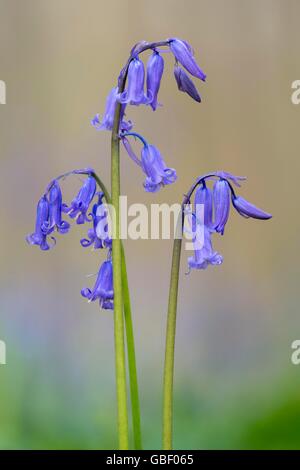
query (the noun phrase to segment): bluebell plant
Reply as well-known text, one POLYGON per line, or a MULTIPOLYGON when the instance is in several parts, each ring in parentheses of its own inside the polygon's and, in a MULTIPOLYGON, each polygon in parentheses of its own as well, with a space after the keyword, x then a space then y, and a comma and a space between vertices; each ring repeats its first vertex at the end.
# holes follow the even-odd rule
POLYGON ((219 253, 213 250, 211 237, 215 233, 224 234, 225 229, 229 216, 231 203, 236 211, 244 217, 265 220, 271 219, 272 215, 260 209, 242 197, 236 195, 233 184, 240 187, 239 181, 245 180, 245 177, 235 176, 225 172, 219 171, 211 174, 204 175, 198 178, 196 184, 193 185, 185 199, 184 205, 189 204, 194 193, 192 220, 195 226, 192 232, 195 248, 193 257, 188 258, 188 264, 191 269, 205 269, 210 265, 218 265, 223 263, 223 257, 219 253), (202 246, 197 246, 197 225, 203 225, 204 234, 202 246), (204 211, 203 220, 198 220, 196 209, 198 205, 203 205, 204 211), (213 183, 212 190, 208 185, 209 181, 213 183))
MULTIPOLYGON (((38 202, 35 229, 26 239, 29 244, 38 246, 45 252, 56 244, 55 232, 64 235, 70 231, 72 220, 79 224, 88 224, 87 235, 79 241, 82 247, 106 252, 105 259, 101 262, 95 283, 92 288, 84 287, 80 294, 90 302, 98 300, 101 308, 113 311, 114 319, 119 449, 129 449, 129 444, 126 371, 124 339, 126 335, 134 444, 136 449, 142 448, 139 399, 130 298, 124 249, 120 237, 119 217, 120 213, 120 142, 130 158, 141 170, 144 176, 143 187, 146 192, 153 193, 175 182, 177 178, 176 170, 168 166, 159 149, 134 129, 134 125, 126 115, 130 106, 146 106, 156 112, 160 106, 158 97, 164 70, 163 52, 169 52, 174 59, 174 75, 178 90, 188 95, 196 102, 201 103, 201 98, 192 77, 205 82, 206 76, 196 61, 192 46, 182 39, 172 38, 163 41, 153 42, 141 41, 134 46, 125 65, 121 70, 117 82, 107 96, 105 109, 102 115, 98 113, 90 121, 95 130, 111 132, 111 194, 106 188, 99 175, 91 168, 74 170, 59 176, 50 182, 38 202), (69 204, 63 202, 61 184, 64 179, 73 175, 80 175, 85 178, 77 194, 69 204), (113 237, 108 229, 108 204, 115 210, 113 237), (142 148, 138 157, 131 143, 141 142, 142 148), (147 51, 151 52, 145 69, 141 56, 147 51)), ((220 265, 223 260, 222 256, 213 250, 211 238, 214 233, 224 234, 231 204, 240 215, 265 220, 272 217, 240 196, 236 196, 233 185, 238 186, 243 179, 224 172, 216 172, 200 177, 188 192, 182 204, 182 220, 194 194, 194 205, 204 204, 204 220, 200 221, 204 227, 204 244, 200 247, 195 244, 194 255, 188 259, 189 269, 204 269, 209 265, 220 265), (208 182, 213 182, 213 189, 209 187, 208 182)), ((174 240, 167 326, 164 378, 163 437, 163 449, 172 449, 172 405, 175 333, 181 242, 180 238, 174 240)), ((192 211, 192 224, 197 227, 197 213, 192 211)))

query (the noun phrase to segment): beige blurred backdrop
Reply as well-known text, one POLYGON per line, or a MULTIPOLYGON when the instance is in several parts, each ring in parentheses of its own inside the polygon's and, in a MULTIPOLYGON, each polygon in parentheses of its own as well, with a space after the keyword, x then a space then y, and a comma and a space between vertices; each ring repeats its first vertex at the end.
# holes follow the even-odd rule
MULTIPOLYGON (((7 85, 7 105, 0 105, 1 296, 0 338, 7 344, 7 366, 0 366, 0 411, 4 423, 0 431, 0 447, 55 448, 59 446, 85 448, 115 446, 115 426, 113 328, 111 312, 101 311, 96 303, 87 304, 80 294, 81 288, 93 284, 86 274, 95 273, 104 254, 82 249, 78 241, 87 228, 74 226, 70 234, 60 237, 54 250, 46 253, 26 244, 25 237, 34 227, 36 203, 51 178, 70 169, 93 166, 108 184, 110 176, 110 134, 95 131, 88 121, 97 112, 103 112, 107 93, 114 84, 133 44, 140 40, 157 40, 179 36, 192 44, 199 64, 207 74, 207 83, 198 83, 203 102, 199 105, 177 90, 172 70, 173 59, 165 54, 166 66, 159 99, 164 105, 154 113, 150 109, 134 108, 127 110, 138 131, 160 148, 168 164, 178 170, 178 182, 154 195, 143 192, 141 171, 122 152, 122 193, 128 196, 129 202, 179 202, 197 175, 213 170, 223 170, 248 177, 239 193, 272 214, 273 220, 266 222, 244 219, 232 212, 224 237, 215 239, 215 247, 224 255, 224 265, 186 275, 188 253, 183 253, 180 284, 175 384, 175 446, 183 448, 214 448, 246 447, 251 440, 248 431, 269 412, 274 413, 288 402, 290 390, 300 390, 300 368, 291 364, 291 341, 300 338, 299 299, 299 135, 300 107, 291 103, 291 83, 300 77, 300 33, 299 26, 300 4, 297 0, 186 0, 119 1, 87 0, 0 0, 0 77, 7 85)), ((141 391, 141 400, 146 447, 155 448, 160 445, 162 367, 172 241, 126 241, 141 391)), ((259 424, 260 436, 253 446, 285 446, 284 430, 279 429, 273 441, 268 436, 275 430, 259 424)), ((68 200, 81 183, 75 179, 65 185, 68 200)), ((291 414, 296 428, 300 421, 300 403, 291 414)), ((292 437, 285 445, 298 446, 292 437)))

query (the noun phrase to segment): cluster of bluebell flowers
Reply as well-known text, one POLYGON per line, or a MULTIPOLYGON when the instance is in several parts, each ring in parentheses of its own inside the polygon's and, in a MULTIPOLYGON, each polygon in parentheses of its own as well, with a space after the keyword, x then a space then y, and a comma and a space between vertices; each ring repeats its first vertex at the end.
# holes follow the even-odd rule
MULTIPOLYGON (((126 70, 127 76, 127 87, 122 92, 118 92, 118 87, 113 88, 109 94, 107 99, 105 111, 102 118, 98 114, 91 120, 91 124, 98 130, 112 130, 116 105, 117 102, 121 103, 120 132, 120 137, 129 156, 142 170, 146 177, 143 185, 146 192, 156 192, 161 188, 176 181, 177 177, 176 170, 167 166, 159 150, 153 145, 149 145, 144 137, 135 132, 130 132, 133 127, 132 121, 125 121, 125 111, 127 105, 148 105, 154 111, 159 107, 158 94, 164 70, 164 60, 156 42, 152 46, 145 42, 141 42, 134 47, 131 53, 130 61, 126 70), (143 146, 140 158, 136 156, 128 140, 129 136, 139 139, 143 146), (147 62, 145 81, 145 67, 138 55, 147 48, 153 51, 147 62)), ((172 38, 162 43, 168 47, 167 52, 171 52, 175 58, 174 75, 179 90, 186 93, 199 103, 201 98, 189 74, 205 82, 206 76, 196 62, 192 48, 187 42, 176 38, 172 38)))
POLYGON ((272 215, 260 209, 242 197, 236 195, 233 185, 240 187, 240 181, 245 180, 245 177, 235 176, 226 172, 220 171, 201 176, 192 187, 185 198, 183 205, 184 209, 189 206, 194 192, 193 210, 191 215, 189 210, 186 211, 191 220, 194 248, 194 255, 188 259, 189 268, 194 269, 205 269, 210 265, 220 265, 223 261, 223 256, 213 249, 211 238, 213 233, 218 233, 223 235, 229 216, 231 203, 238 213, 244 217, 265 220, 270 219, 272 215), (214 183, 212 189, 206 184, 210 182, 214 183), (201 206, 204 211, 197 211, 201 206), (199 212, 204 216, 199 219, 199 212), (200 226, 202 230, 197 230, 200 226))
POLYGON ((100 267, 93 290, 86 288, 82 289, 81 293, 83 297, 87 298, 91 301, 99 300, 100 306, 105 309, 113 309, 113 274, 111 256, 111 251, 112 241, 109 232, 107 207, 103 200, 104 196, 103 192, 96 192, 96 181, 94 177, 94 173, 92 169, 85 169, 83 170, 75 170, 59 177, 51 181, 38 203, 37 207, 35 231, 26 237, 27 242, 32 245, 37 245, 43 250, 48 250, 55 244, 56 240, 52 235, 55 230, 59 233, 64 234, 68 232, 70 228, 70 223, 62 219, 62 215, 65 213, 78 224, 91 223, 92 227, 88 229, 87 237, 80 240, 82 247, 87 247, 91 246, 95 249, 107 248, 108 252, 106 261, 100 267), (59 182, 62 179, 72 174, 87 175, 78 193, 69 205, 63 203, 61 190, 59 182), (92 201, 96 195, 98 200, 94 204, 90 213, 89 211, 92 201), (52 245, 49 243, 47 238, 51 234, 52 245))
MULTIPOLYGON (((118 86, 113 87, 107 97, 105 111, 101 119, 98 113, 91 121, 92 125, 98 130, 112 131, 117 103, 121 104, 119 127, 120 138, 129 156, 142 170, 145 176, 143 186, 147 192, 155 192, 164 186, 174 183, 177 178, 176 170, 167 166, 159 150, 139 134, 132 131, 133 125, 131 121, 126 119, 126 109, 127 105, 137 106, 142 105, 150 106, 154 112, 159 106, 158 95, 164 70, 164 61, 161 52, 171 52, 175 59, 174 74, 178 88, 192 97, 195 101, 200 102, 201 98, 194 84, 188 74, 205 81, 206 76, 195 61, 193 50, 187 42, 176 38, 156 43, 139 42, 132 50, 127 64, 120 72, 118 86), (139 140, 142 144, 141 157, 137 157, 129 141, 129 136, 139 140), (146 71, 143 62, 139 59, 139 54, 147 49, 152 51, 147 64, 146 71), (120 83, 126 74, 127 87, 121 90, 120 83), (161 51, 160 47, 167 47, 167 50, 161 51)), ((107 212, 103 200, 104 194, 96 192, 96 182, 93 169, 75 170, 60 176, 50 182, 45 192, 38 202, 35 231, 26 237, 28 244, 37 245, 43 250, 49 250, 56 242, 53 232, 64 234, 70 230, 70 223, 61 218, 65 213, 78 224, 91 223, 87 236, 80 241, 82 247, 92 247, 96 249, 106 248, 108 251, 107 260, 101 265, 93 291, 87 288, 82 290, 82 295, 92 301, 99 299, 100 306, 109 309, 113 309, 113 276, 111 256, 112 244, 108 229, 107 212), (59 181, 72 174, 88 175, 75 198, 71 201, 70 205, 63 203, 59 181), (90 211, 90 207, 95 196, 99 198, 90 211)))
MULTIPOLYGON (((175 60, 174 75, 179 90, 187 94, 197 102, 201 102, 201 97, 191 77, 206 81, 206 76, 195 60, 193 49, 186 41, 176 38, 172 38, 158 43, 139 42, 132 50, 126 66, 121 70, 118 85, 112 88, 107 98, 105 111, 101 119, 99 113, 90 121, 97 130, 113 130, 116 108, 120 104, 119 137, 127 153, 132 160, 143 171, 145 178, 143 184, 145 191, 153 193, 175 182, 177 178, 176 170, 168 166, 158 148, 149 142, 140 134, 132 130, 134 124, 126 118, 126 108, 130 105, 136 106, 145 105, 151 107, 154 112, 159 107, 158 96, 164 69, 163 52, 171 52, 175 60), (130 142, 131 137, 142 144, 141 155, 137 156, 130 142), (148 60, 146 70, 139 56, 144 50, 150 50, 151 54, 148 60), (161 47, 168 47, 164 51, 161 47)), ((81 291, 82 295, 92 301, 98 299, 101 306, 109 309, 113 308, 113 276, 111 256, 112 242, 108 229, 107 210, 103 200, 105 194, 97 192, 95 174, 92 169, 72 171, 51 181, 43 195, 38 202, 35 231, 27 237, 28 243, 39 246, 43 250, 48 250, 57 242, 53 235, 55 231, 64 235, 70 230, 70 223, 62 219, 62 214, 66 214, 78 224, 91 223, 87 236, 80 241, 82 247, 91 247, 96 250, 105 248, 108 252, 107 259, 101 266, 93 290, 86 288, 81 291), (87 176, 77 195, 69 205, 63 203, 59 180, 71 174, 83 174, 87 176), (89 210, 95 196, 98 199, 89 210)), ((240 196, 236 196, 232 185, 240 186, 239 182, 243 179, 224 172, 217 172, 200 177, 189 192, 184 204, 188 204, 195 190, 194 205, 204 204, 203 242, 200 248, 196 239, 194 255, 188 259, 189 268, 204 269, 210 264, 215 265, 222 264, 223 258, 219 253, 213 250, 211 239, 212 233, 218 233, 223 235, 228 218, 231 204, 242 216, 268 220, 272 216, 257 208, 240 196), (206 185, 209 180, 214 180, 213 190, 206 185)), ((192 219, 193 230, 197 231, 198 220, 194 212, 192 219)))

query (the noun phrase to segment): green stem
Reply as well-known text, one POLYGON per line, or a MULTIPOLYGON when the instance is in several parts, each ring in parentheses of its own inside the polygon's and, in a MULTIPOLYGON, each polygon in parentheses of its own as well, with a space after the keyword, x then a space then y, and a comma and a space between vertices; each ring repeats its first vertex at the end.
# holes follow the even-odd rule
POLYGON ((164 370, 163 399, 163 450, 172 450, 173 413, 173 387, 174 365, 175 336, 176 332, 176 319, 177 309, 178 287, 179 278, 180 258, 182 242, 181 237, 174 240, 173 249, 171 273, 169 296, 168 311, 166 337, 165 361, 164 370))
POLYGON ((133 428, 134 446, 136 450, 141 450, 142 448, 141 428, 140 417, 140 409, 137 374, 133 327, 132 322, 131 307, 127 273, 125 255, 123 245, 122 248, 122 282, 123 292, 124 314, 126 329, 127 348, 128 360, 131 401, 132 417, 133 428))
MULTIPOLYGON (((124 314, 126 330, 126 336, 128 360, 129 372, 131 402, 133 429, 134 441, 135 449, 138 450, 142 449, 141 427, 140 420, 140 410, 138 386, 135 350, 133 327, 132 320, 130 294, 129 290, 125 255, 123 244, 122 245, 122 277, 123 299, 124 314)), ((98 175, 95 172, 93 175, 98 185, 104 194, 107 204, 111 204, 111 198, 106 187, 98 175)))
POLYGON ((119 199, 120 197, 120 157, 119 132, 120 112, 121 106, 117 103, 115 112, 114 123, 111 142, 111 200, 115 211, 114 230, 114 234, 112 242, 113 282, 114 286, 114 328, 115 350, 116 384, 117 394, 118 424, 119 450, 126 450, 129 448, 128 425, 127 396, 125 355, 124 344, 123 298, 122 297, 122 255, 120 235, 119 199))

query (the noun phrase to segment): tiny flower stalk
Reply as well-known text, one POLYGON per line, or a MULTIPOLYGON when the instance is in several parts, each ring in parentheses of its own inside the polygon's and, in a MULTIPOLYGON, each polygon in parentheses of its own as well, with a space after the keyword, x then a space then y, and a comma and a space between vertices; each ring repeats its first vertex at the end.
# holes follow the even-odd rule
MULTIPOLYGON (((211 238, 213 234, 224 234, 224 229, 229 217, 230 203, 239 214, 247 218, 266 220, 270 219, 272 215, 260 209, 240 196, 236 195, 232 185, 240 187, 240 182, 246 178, 232 175, 226 172, 216 172, 199 177, 187 193, 182 204, 182 225, 180 233, 182 235, 183 231, 185 208, 190 205, 194 191, 195 193, 192 216, 192 233, 194 248, 194 255, 188 258, 189 269, 204 270, 210 266, 216 266, 222 264, 223 258, 219 253, 213 250, 211 238), (200 204, 204 206, 202 220, 198 219, 198 212, 197 208, 200 204), (213 190, 206 186, 210 181, 214 181, 213 190), (198 238, 197 234, 202 231, 203 236, 198 238)), ((163 431, 162 440, 164 450, 172 450, 173 441, 173 386, 175 342, 179 275, 180 271, 180 257, 182 245, 182 237, 174 239, 170 281, 166 336, 165 356, 163 390, 163 431)))

